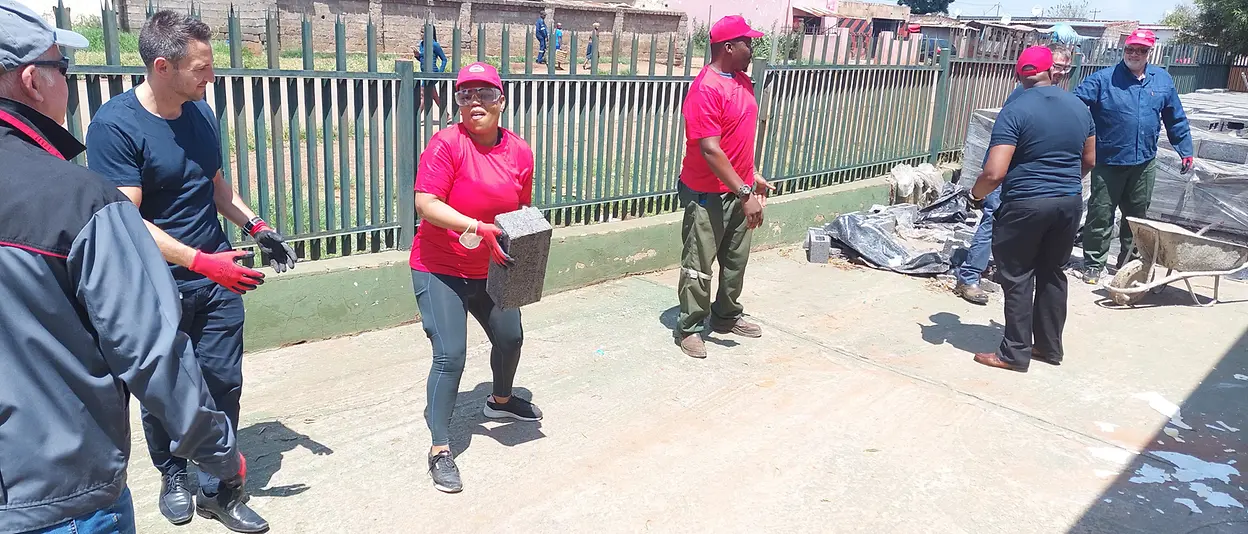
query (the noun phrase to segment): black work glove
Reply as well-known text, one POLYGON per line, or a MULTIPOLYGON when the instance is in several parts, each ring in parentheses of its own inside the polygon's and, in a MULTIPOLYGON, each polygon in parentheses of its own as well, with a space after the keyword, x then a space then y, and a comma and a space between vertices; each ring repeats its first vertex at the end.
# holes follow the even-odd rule
POLYGON ((263 220, 256 218, 249 222, 251 226, 247 230, 262 251, 270 259, 270 265, 276 272, 281 273, 294 268, 297 258, 295 251, 285 240, 283 236, 271 228, 263 220))
POLYGON ((968 202, 969 207, 978 210, 983 210, 983 205, 984 199, 978 199, 978 200, 974 198, 971 190, 968 189, 963 192, 968 202))

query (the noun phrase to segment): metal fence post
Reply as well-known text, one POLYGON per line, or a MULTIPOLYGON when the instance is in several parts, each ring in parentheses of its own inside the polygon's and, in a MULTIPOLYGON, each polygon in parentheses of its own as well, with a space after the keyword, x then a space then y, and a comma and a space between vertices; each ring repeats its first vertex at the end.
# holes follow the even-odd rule
POLYGON ((936 89, 929 153, 929 163, 936 164, 943 147, 945 130, 949 108, 948 98, 951 79, 951 65, 950 50, 946 48, 940 51, 939 62, 940 67, 936 89))
POLYGON ((764 93, 766 89, 766 81, 768 61, 761 58, 755 58, 751 72, 754 84, 753 88, 758 108, 758 121, 755 145, 756 163, 756 169, 762 169, 764 162, 757 155, 762 153, 763 144, 769 122, 768 117, 765 113, 765 102, 764 93))
POLYGON ((415 231, 414 183, 417 157, 416 150, 415 126, 418 120, 415 99, 416 85, 411 61, 402 60, 395 63, 396 73, 400 76, 398 108, 396 127, 399 152, 397 161, 400 233, 397 248, 401 250, 409 250, 415 231))

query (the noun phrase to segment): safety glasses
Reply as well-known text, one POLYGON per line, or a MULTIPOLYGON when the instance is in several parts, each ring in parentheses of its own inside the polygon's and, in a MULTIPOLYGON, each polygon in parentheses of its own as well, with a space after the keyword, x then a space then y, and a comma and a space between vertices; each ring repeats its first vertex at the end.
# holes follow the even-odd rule
POLYGON ((31 62, 26 65, 29 65, 39 67, 49 67, 56 68, 62 76, 67 76, 67 71, 70 63, 68 58, 63 57, 58 60, 48 60, 31 62))
POLYGON ((458 89, 454 94, 457 106, 469 106, 475 102, 479 102, 484 105, 491 105, 500 101, 502 97, 502 91, 495 87, 482 87, 478 88, 458 89))

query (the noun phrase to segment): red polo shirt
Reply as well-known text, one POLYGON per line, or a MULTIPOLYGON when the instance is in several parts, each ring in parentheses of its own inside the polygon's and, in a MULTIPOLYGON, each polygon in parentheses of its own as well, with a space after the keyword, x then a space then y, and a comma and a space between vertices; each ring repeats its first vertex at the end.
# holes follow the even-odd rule
MULTIPOLYGON (((518 136, 506 129, 501 129, 503 136, 501 144, 487 148, 475 145, 462 124, 437 131, 421 155, 415 180, 415 191, 434 194, 465 216, 492 224, 496 215, 516 210, 532 203, 532 182, 534 170, 534 158, 530 147, 518 136)), ((414 238, 409 260, 410 267, 415 270, 470 279, 485 279, 488 274, 490 255, 487 245, 483 243, 475 249, 467 249, 458 242, 462 229, 443 229, 422 220, 414 238)))
POLYGON ((757 125, 758 108, 750 78, 742 71, 729 78, 706 66, 693 81, 683 107, 685 121, 686 151, 683 161, 680 179, 687 187, 700 192, 729 192, 728 188, 713 173, 701 152, 698 140, 719 135, 721 147, 739 176, 747 184, 754 184, 755 152, 754 148, 757 125))

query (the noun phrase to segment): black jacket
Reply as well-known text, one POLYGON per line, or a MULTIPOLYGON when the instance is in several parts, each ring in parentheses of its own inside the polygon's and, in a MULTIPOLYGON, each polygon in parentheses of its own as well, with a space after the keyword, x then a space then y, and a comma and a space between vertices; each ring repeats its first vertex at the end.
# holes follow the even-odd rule
POLYGON ((124 488, 131 441, 128 392, 165 423, 174 441, 174 454, 189 458, 224 480, 235 476, 239 468, 238 454, 226 416, 215 408, 186 335, 178 332, 181 299, 167 265, 134 204, 113 186, 86 168, 67 161, 85 148, 54 121, 19 103, 0 98, 0 534, 42 529, 113 504, 124 488))

